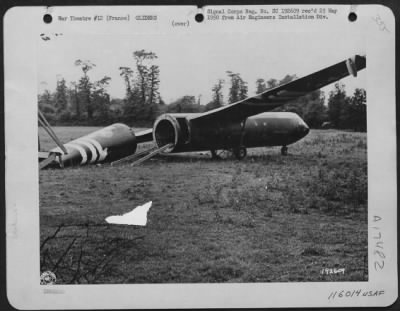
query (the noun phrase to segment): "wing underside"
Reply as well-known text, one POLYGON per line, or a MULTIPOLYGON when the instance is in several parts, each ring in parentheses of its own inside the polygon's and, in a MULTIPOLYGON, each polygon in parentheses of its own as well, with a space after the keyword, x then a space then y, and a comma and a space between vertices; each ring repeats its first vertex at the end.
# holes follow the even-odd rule
POLYGON ((341 79, 351 74, 356 76, 358 72, 366 67, 366 56, 355 55, 355 56, 331 66, 311 74, 288 83, 266 91, 255 96, 247 98, 239 102, 210 111, 198 116, 191 118, 191 121, 195 123, 200 122, 210 122, 214 121, 221 122, 227 121, 229 122, 243 120, 247 117, 272 110, 298 98, 305 95, 310 92, 323 87, 341 79))

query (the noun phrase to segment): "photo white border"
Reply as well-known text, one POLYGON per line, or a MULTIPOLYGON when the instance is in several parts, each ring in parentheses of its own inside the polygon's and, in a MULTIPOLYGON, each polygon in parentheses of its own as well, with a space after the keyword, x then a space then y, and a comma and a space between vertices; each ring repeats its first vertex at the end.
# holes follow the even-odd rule
MULTIPOLYGON (((318 27, 314 24, 300 21, 268 21, 260 28, 261 22, 237 23, 222 23, 217 25, 212 23, 193 23, 191 27, 179 29, 183 33, 206 33, 210 31, 235 32, 286 31, 304 31, 329 33, 337 22, 346 22, 349 11, 355 11, 358 17, 357 23, 349 23, 348 31, 358 32, 366 36, 367 67, 368 135, 368 200, 369 282, 319 282, 218 284, 72 285, 40 286, 38 166, 37 159, 37 58, 36 41, 40 33, 48 31, 50 26, 43 23, 43 16, 46 12, 56 15, 115 14, 130 12, 134 15, 154 13, 162 17, 157 24, 151 26, 147 23, 136 25, 134 29, 125 25, 69 23, 61 24, 54 19, 51 27, 59 32, 87 34, 131 35, 135 33, 157 34, 168 33, 169 21, 175 16, 194 20, 194 15, 211 7, 198 8, 193 6, 151 7, 15 7, 10 9, 4 17, 5 126, 6 176, 7 298, 14 307, 22 309, 69 309, 182 308, 216 308, 301 307, 388 306, 397 299, 397 195, 396 152, 395 43, 395 19, 391 10, 381 5, 350 6, 336 5, 311 5, 315 7, 329 7, 338 9, 338 13, 318 27), (384 294, 377 296, 358 296, 327 299, 332 291, 352 291, 359 289, 363 292, 384 290, 384 294), (385 261, 384 268, 379 271, 374 270, 375 262, 382 258, 376 251, 377 236, 383 242, 385 261)), ((259 8, 263 6, 241 6, 259 8)), ((304 7, 299 4, 290 7, 304 7)))

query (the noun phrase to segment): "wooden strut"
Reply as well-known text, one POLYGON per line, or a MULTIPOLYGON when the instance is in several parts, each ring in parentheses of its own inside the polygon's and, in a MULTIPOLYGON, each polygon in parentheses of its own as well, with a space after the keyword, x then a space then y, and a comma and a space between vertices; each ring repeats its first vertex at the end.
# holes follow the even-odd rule
MULTIPOLYGON (((45 117, 39 109, 38 112, 38 121, 40 124, 53 140, 62 151, 64 154, 68 154, 68 152, 53 130, 45 117)), ((50 152, 48 158, 40 162, 39 166, 39 170, 44 168, 52 162, 53 162, 58 156, 60 165, 63 169, 62 156, 63 155, 59 152, 50 152)))
POLYGON ((56 159, 57 155, 56 153, 52 153, 48 156, 49 157, 39 163, 39 169, 42 169, 52 162, 52 161, 56 159))
POLYGON ((68 152, 65 147, 58 138, 54 131, 52 129, 50 125, 47 121, 43 114, 42 114, 40 110, 38 110, 38 117, 39 122, 45 130, 54 141, 57 145, 63 152, 64 154, 68 154, 68 152))

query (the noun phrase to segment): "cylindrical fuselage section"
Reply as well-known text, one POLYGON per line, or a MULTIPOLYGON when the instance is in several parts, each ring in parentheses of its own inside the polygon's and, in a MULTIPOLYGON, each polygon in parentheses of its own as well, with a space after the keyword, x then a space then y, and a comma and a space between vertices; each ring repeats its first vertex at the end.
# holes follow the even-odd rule
MULTIPOLYGON (((74 140, 65 144, 68 154, 62 156, 61 160, 64 165, 76 165, 90 163, 95 163, 107 161, 112 161, 134 153, 136 150, 137 145, 135 136, 133 130, 125 124, 116 123, 87 135, 74 140)), ((58 147, 51 151, 60 151, 58 147)))
POLYGON ((158 147, 161 147, 168 144, 172 144, 172 147, 165 150, 164 152, 172 152, 176 150, 182 146, 186 146, 190 145, 191 133, 190 116, 200 115, 193 113, 175 113, 173 114, 165 114, 160 116, 155 122, 153 128, 153 139, 158 147))
POLYGON ((245 147, 272 146, 283 146, 291 144, 299 140, 308 134, 309 130, 308 126, 306 124, 297 114, 288 112, 267 112, 269 113, 264 113, 248 118, 245 127, 245 133, 243 143, 245 147))
POLYGON ((162 147, 168 144, 172 144, 173 146, 164 151, 167 152, 171 152, 174 148, 174 147, 178 145, 181 134, 181 129, 179 124, 176 118, 170 114, 164 114, 159 117, 155 122, 153 128, 153 140, 158 147, 162 147))
POLYGON ((309 131, 308 127, 302 119, 297 114, 288 112, 267 112, 250 117, 245 122, 220 123, 216 121, 205 124, 190 122, 190 115, 178 114, 164 115, 157 119, 153 131, 153 136, 156 143, 159 147, 169 143, 174 145, 165 152, 177 152, 198 151, 214 149, 227 149, 239 147, 283 146, 291 144, 306 136, 309 131))

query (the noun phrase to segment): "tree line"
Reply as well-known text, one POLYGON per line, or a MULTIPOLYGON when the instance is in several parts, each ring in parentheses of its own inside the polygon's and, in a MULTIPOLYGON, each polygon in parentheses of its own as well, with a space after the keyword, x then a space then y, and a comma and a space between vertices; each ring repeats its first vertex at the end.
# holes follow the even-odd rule
POLYGON ((124 122, 131 125, 151 123, 164 109, 165 104, 161 98, 159 92, 159 67, 155 62, 157 58, 156 53, 140 50, 132 53, 134 63, 134 67, 119 67, 120 75, 124 82, 126 91, 124 98, 111 98, 107 89, 111 80, 107 75, 99 80, 93 80, 90 76, 91 71, 97 66, 89 60, 76 60, 74 65, 82 70, 82 77, 77 81, 71 81, 68 86, 65 78, 59 78, 54 93, 46 89, 38 96, 38 105, 45 116, 52 124, 63 125, 103 125, 115 122, 124 122))
MULTIPOLYGON (((185 95, 168 104, 163 101, 159 92, 160 78, 160 69, 157 63, 157 55, 150 51, 141 50, 133 52, 133 67, 119 67, 120 75, 125 85, 125 98, 111 98, 107 89, 111 80, 107 75, 99 80, 93 80, 90 75, 96 65, 88 60, 76 60, 74 65, 81 70, 83 76, 77 81, 73 81, 68 84, 64 78, 58 78, 54 93, 46 89, 38 96, 38 106, 52 125, 104 125, 116 122, 123 122, 132 126, 151 126, 156 117, 162 113, 203 112, 234 103, 248 97, 248 84, 239 74, 232 71, 226 71, 227 79, 218 79, 211 89, 212 99, 206 104, 201 104, 201 96, 185 95), (224 91, 227 85, 227 99, 225 102, 224 91)), ((337 82, 329 94, 326 105, 325 95, 321 90, 317 90, 284 105, 275 110, 294 112, 301 116, 310 127, 314 128, 327 127, 360 131, 366 131, 366 90, 357 88, 352 96, 347 96, 344 83, 337 82)), ((268 80, 261 78, 257 79, 255 85, 256 93, 258 94, 296 79, 296 75, 286 75, 283 79, 279 80, 272 78, 268 80)))

